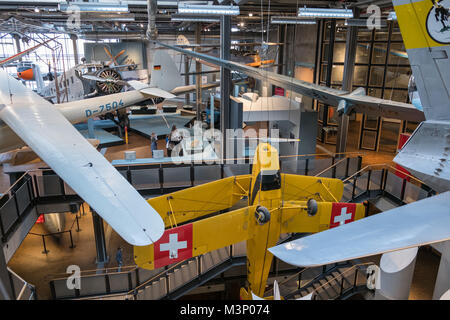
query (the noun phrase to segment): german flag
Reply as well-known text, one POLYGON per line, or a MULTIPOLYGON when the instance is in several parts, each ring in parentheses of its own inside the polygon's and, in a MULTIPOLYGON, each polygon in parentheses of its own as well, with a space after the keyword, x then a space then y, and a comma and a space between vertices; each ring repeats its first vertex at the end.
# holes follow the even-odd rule
POLYGON ((154 68, 154 70, 160 70, 161 69, 161 65, 155 65, 154 68))

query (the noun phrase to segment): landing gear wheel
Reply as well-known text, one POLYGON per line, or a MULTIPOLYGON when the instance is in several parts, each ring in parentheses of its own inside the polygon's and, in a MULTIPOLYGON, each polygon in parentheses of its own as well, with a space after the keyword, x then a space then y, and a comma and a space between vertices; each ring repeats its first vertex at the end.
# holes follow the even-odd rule
POLYGON ((263 225, 269 221, 270 219, 270 213, 268 209, 264 207, 260 206, 258 208, 257 206, 255 213, 255 217, 258 223, 258 224, 263 225))
POLYGON ((307 212, 309 216, 315 216, 318 210, 318 204, 316 200, 311 198, 307 202, 307 212))

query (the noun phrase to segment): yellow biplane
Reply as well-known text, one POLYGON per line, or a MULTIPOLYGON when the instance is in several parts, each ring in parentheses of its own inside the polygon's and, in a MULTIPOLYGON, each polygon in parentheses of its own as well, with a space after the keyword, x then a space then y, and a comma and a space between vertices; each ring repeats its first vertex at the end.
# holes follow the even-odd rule
POLYGON ((247 252, 247 288, 241 288, 241 299, 252 299, 252 293, 263 298, 273 255, 266 249, 276 245, 281 233, 315 233, 360 219, 365 216, 364 204, 338 203, 343 194, 343 182, 338 179, 315 177, 280 173, 278 151, 268 143, 260 143, 255 152, 251 175, 233 176, 147 200, 161 216, 165 223, 166 231, 158 241, 150 246, 134 246, 135 262, 139 267, 152 270, 246 240, 247 252), (248 197, 248 206, 223 213, 213 214, 230 208, 244 197, 248 197))

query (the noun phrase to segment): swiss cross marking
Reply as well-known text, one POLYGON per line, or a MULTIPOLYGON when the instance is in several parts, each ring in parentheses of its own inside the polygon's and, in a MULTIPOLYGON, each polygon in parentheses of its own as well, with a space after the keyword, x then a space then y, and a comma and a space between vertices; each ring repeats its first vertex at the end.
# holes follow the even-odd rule
POLYGON ((174 233, 176 234, 170 234, 169 237, 169 243, 164 243, 160 244, 160 251, 169 251, 169 257, 170 259, 174 259, 178 258, 178 250, 187 248, 187 241, 178 241, 178 234, 174 233))

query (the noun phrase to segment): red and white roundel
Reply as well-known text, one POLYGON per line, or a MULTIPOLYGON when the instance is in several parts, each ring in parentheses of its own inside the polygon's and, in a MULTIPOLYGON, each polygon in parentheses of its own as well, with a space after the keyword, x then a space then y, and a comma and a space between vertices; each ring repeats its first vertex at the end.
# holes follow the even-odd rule
POLYGON ((185 260, 192 257, 192 246, 193 240, 192 229, 192 224, 189 224, 166 230, 163 235, 158 241, 154 243, 154 267, 159 268, 167 265, 185 260))
POLYGON ((332 206, 331 216, 330 223, 330 229, 354 221, 356 212, 356 204, 352 203, 333 203, 332 206))

